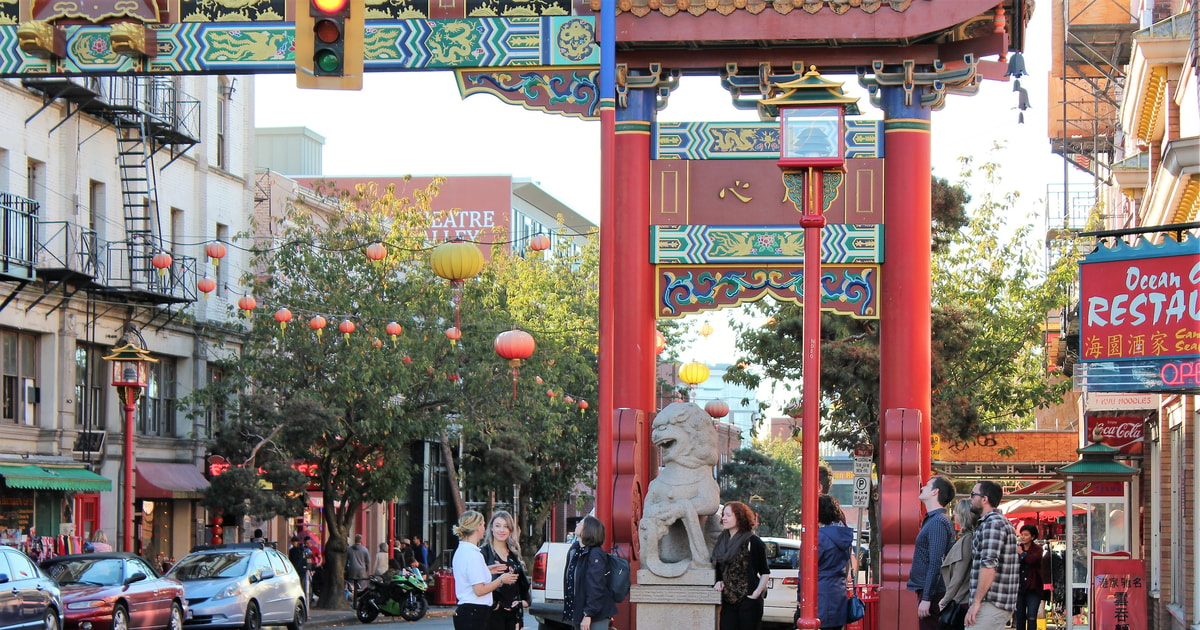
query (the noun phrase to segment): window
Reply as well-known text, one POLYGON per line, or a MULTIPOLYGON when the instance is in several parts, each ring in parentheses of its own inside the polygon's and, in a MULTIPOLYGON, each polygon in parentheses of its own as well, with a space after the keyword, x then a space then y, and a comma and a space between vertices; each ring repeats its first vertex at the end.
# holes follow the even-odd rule
POLYGON ((226 155, 227 151, 227 142, 229 98, 230 90, 228 77, 220 76, 218 81, 217 121, 216 130, 216 164, 218 168, 227 169, 226 155))
MULTIPOLYGON (((225 296, 226 272, 229 266, 227 260, 225 265, 217 264, 214 265, 214 279, 217 284, 216 295, 225 296)), ((216 239, 223 244, 229 243, 229 226, 217 223, 216 228, 216 239)), ((230 249, 227 246, 227 258, 230 249)))
POLYGON ((2 412, 0 416, 6 423, 21 424, 33 424, 35 406, 38 401, 38 389, 36 385, 36 338, 31 335, 9 331, 0 331, 0 351, 2 355, 0 362, 0 380, 2 380, 2 412))
POLYGON ((34 159, 29 159, 27 163, 27 192, 26 197, 38 202, 40 206, 45 206, 46 178, 46 167, 45 163, 34 159))
POLYGON ((170 210, 170 227, 169 242, 163 245, 170 252, 179 252, 183 250, 184 238, 184 210, 173 207, 170 210))
POLYGON ((6 191, 10 190, 9 173, 9 154, 8 149, 0 148, 0 191, 6 191))
POLYGON ((106 362, 102 358, 104 353, 99 346, 86 346, 81 344, 76 346, 75 357, 75 426, 82 430, 104 430, 104 416, 102 412, 105 399, 104 394, 108 386, 107 378, 108 374, 106 362))
POLYGON ((176 367, 173 357, 157 357, 159 362, 149 364, 148 383, 143 394, 142 404, 138 406, 139 417, 137 430, 144 436, 175 437, 176 395, 176 367))
MULTIPOLYGON (((212 437, 214 434, 214 426, 219 427, 225 423, 226 415, 226 406, 224 402, 218 400, 207 406, 205 413, 205 437, 212 437)), ((207 384, 210 386, 217 384, 224 380, 225 376, 225 372, 223 368, 214 365, 210 363, 207 367, 207 384)))

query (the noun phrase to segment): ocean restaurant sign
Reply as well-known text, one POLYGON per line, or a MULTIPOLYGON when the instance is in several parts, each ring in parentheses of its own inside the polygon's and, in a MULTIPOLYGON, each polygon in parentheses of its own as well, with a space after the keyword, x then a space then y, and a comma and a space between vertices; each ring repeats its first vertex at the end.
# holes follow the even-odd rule
POLYGON ((1180 242, 1168 236, 1158 245, 1142 239, 1133 247, 1122 241, 1103 243, 1082 261, 1080 270, 1082 303, 1080 353, 1082 362, 1087 363, 1087 387, 1090 392, 1200 392, 1200 240, 1186 233, 1180 242))

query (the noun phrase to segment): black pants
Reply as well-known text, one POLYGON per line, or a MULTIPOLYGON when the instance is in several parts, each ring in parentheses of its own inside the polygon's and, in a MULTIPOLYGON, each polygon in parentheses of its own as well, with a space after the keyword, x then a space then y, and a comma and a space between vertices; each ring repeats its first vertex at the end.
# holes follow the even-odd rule
POLYGON ((498 609, 493 609, 490 617, 489 630, 516 630, 524 612, 519 608, 510 610, 498 609))
POLYGON ((491 616, 491 607, 477 604, 459 604, 456 609, 453 619, 453 624, 454 630, 488 630, 491 616))
POLYGON ((733 604, 722 603, 719 621, 719 630, 760 630, 763 613, 763 598, 753 599, 745 597, 733 604))
MULTIPOLYGON (((919 630, 941 630, 939 617, 941 612, 940 606, 940 602, 945 593, 936 593, 930 600, 929 615, 923 618, 918 618, 918 626, 919 630)), ((923 600, 923 590, 917 590, 916 593, 918 604, 923 600)))

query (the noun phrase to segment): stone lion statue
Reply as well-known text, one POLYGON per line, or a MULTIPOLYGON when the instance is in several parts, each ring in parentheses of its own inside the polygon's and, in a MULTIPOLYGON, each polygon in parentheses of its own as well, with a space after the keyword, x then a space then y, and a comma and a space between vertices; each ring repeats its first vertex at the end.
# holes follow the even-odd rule
POLYGON ((719 508, 719 487, 712 474, 712 467, 718 463, 717 433, 710 416, 694 403, 676 403, 669 404, 656 416, 652 424, 651 442, 661 450, 663 468, 649 485, 639 526, 640 553, 643 567, 662 577, 679 577, 691 568, 711 568, 711 550, 720 526, 718 519, 710 518, 719 508))

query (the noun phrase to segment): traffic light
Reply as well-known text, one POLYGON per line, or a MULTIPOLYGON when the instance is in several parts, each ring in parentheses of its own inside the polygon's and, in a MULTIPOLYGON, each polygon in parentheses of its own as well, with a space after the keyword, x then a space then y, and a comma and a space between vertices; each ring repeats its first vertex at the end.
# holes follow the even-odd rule
POLYGON ((365 0, 297 0, 295 7, 296 36, 295 43, 297 86, 301 88, 332 89, 362 89, 364 38, 365 0))

